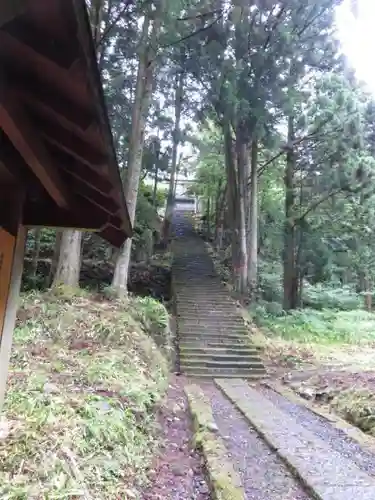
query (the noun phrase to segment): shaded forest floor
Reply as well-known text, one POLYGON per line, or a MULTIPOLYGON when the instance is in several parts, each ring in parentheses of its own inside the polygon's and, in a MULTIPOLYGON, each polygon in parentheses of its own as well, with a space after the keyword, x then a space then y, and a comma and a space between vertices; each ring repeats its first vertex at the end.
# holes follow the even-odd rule
MULTIPOLYGON (((170 289, 171 275, 170 270, 171 258, 167 251, 162 253, 155 254, 149 262, 145 262, 133 263, 130 268, 129 283, 129 291, 138 296, 150 296, 162 302, 168 302, 170 299, 170 289)), ((110 288, 114 270, 114 265, 110 260, 83 259, 80 272, 80 287, 86 289, 93 291, 104 291, 110 288)), ((35 278, 31 277, 31 269, 32 263, 31 259, 25 259, 23 282, 23 289, 27 290, 36 288, 43 289, 50 287, 47 277, 50 275, 51 259, 40 259, 38 262, 37 274, 35 278)))

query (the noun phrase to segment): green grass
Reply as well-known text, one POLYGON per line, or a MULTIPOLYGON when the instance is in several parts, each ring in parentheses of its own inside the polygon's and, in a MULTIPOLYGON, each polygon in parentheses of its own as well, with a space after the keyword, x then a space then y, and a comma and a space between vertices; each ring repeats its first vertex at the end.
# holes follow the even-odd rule
POLYGON ((19 313, 4 418, 0 423, 0 499, 5 500, 56 499, 76 498, 99 499, 133 498, 142 482, 156 443, 155 432, 155 407, 166 389, 168 369, 167 362, 147 332, 164 324, 167 312, 158 304, 136 299, 120 302, 94 298, 84 293, 77 295, 63 291, 59 293, 34 294, 27 296, 19 313))
POLYGON ((328 343, 351 344, 371 343, 375 341, 375 314, 358 309, 350 311, 340 311, 329 309, 317 310, 308 308, 285 313, 279 311, 275 314, 269 312, 262 306, 258 307, 251 311, 251 315, 258 325, 266 328, 270 333, 283 339, 303 343, 328 343))

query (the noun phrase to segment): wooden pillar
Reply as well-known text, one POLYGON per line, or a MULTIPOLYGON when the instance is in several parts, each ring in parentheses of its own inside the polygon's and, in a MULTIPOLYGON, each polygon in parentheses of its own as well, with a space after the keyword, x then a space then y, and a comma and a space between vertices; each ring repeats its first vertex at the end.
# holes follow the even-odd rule
MULTIPOLYGON (((26 236, 26 228, 19 224, 15 225, 13 223, 6 229, 0 226, 0 411, 3 404, 6 387, 13 335, 16 318, 22 274, 26 236)), ((11 213, 13 219, 21 220, 21 216, 22 202, 8 204, 8 213, 11 213)))

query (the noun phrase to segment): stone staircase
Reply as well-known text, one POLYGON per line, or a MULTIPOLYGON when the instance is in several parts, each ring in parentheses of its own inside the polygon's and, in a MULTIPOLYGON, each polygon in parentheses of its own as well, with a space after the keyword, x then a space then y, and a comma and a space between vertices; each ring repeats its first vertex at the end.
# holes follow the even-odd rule
POLYGON ((204 377, 239 377, 249 379, 256 379, 265 375, 265 370, 256 347, 252 345, 242 317, 230 295, 215 272, 212 260, 208 254, 204 242, 194 231, 188 215, 183 213, 175 212, 173 226, 174 238, 172 246, 174 257, 172 271, 172 282, 177 318, 177 339, 179 371, 189 376, 204 377))

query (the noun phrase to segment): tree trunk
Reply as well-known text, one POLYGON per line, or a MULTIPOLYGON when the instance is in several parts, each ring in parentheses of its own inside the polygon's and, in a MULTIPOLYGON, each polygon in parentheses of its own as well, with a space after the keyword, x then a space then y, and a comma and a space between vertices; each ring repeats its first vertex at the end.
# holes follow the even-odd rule
POLYGON ((101 24, 103 17, 102 0, 93 0, 91 8, 91 21, 93 37, 96 47, 99 45, 101 37, 101 24))
MULTIPOLYGON (((151 23, 151 12, 146 13, 143 25, 139 56, 139 61, 134 103, 132 113, 132 123, 127 166, 126 172, 125 193, 131 224, 134 225, 136 207, 142 164, 145 125, 148 113, 150 100, 152 92, 153 74, 156 44, 160 29, 161 21, 161 12, 159 8, 159 12, 152 14, 155 16, 152 26, 150 36, 149 31, 151 23)), ((127 295, 128 274, 130 262, 132 241, 129 237, 126 241, 118 257, 115 268, 112 285, 119 297, 127 295)))
POLYGON ((211 236, 211 226, 210 222, 211 218, 211 202, 210 195, 207 200, 206 222, 206 236, 207 240, 210 240, 211 236))
POLYGON ((65 230, 62 234, 57 268, 52 286, 54 287, 62 284, 73 287, 78 287, 79 283, 81 246, 82 233, 80 231, 70 230, 65 230))
POLYGON ((31 269, 31 277, 35 279, 37 274, 37 270, 39 258, 40 251, 41 237, 41 228, 37 227, 34 231, 34 236, 35 240, 34 245, 32 258, 31 269))
POLYGON ((370 283, 368 278, 366 275, 365 280, 365 308, 368 312, 372 312, 372 295, 370 283))
POLYGON ((236 289, 240 289, 240 270, 241 266, 239 244, 238 217, 238 193, 237 178, 235 168, 235 155, 233 149, 233 143, 229 121, 224 120, 223 126, 224 140, 225 162, 227 179, 228 213, 228 217, 231 233, 231 248, 232 256, 233 278, 234 285, 236 289))
POLYGON ((292 148, 294 137, 294 121, 292 115, 288 119, 288 139, 289 149, 286 156, 286 166, 284 179, 285 191, 285 212, 284 235, 283 277, 283 285, 284 293, 283 306, 285 310, 295 309, 298 304, 298 279, 296 265, 296 229, 294 213, 295 198, 294 185, 295 159, 295 154, 292 148))
POLYGON ((238 189, 239 195, 237 199, 239 247, 239 262, 240 264, 238 282, 238 292, 242 294, 246 293, 248 281, 248 261, 247 242, 246 219, 245 207, 246 205, 246 195, 248 179, 247 180, 246 172, 248 172, 248 154, 247 145, 241 130, 237 130, 236 144, 237 154, 238 189))
POLYGON ((176 75, 175 88, 175 117, 172 148, 172 159, 170 179, 168 194, 167 199, 163 233, 165 241, 169 240, 170 226, 173 214, 173 204, 175 195, 177 167, 178 163, 177 159, 178 157, 178 150, 180 142, 180 137, 181 133, 180 129, 181 115, 183 98, 184 72, 182 68, 176 75))
POLYGON ((252 144, 251 153, 250 189, 249 212, 249 230, 248 253, 248 283, 251 297, 253 298, 256 292, 257 284, 258 249, 258 174, 257 170, 258 164, 258 144, 257 140, 253 140, 252 144))
POLYGON ((153 205, 156 209, 157 203, 157 195, 158 177, 158 162, 156 162, 155 169, 154 183, 153 190, 153 205))
POLYGON ((46 287, 51 287, 56 272, 59 259, 61 243, 62 235, 62 231, 60 230, 56 230, 56 234, 53 253, 51 261, 51 264, 48 277, 47 276, 46 287))
POLYGON ((215 210, 214 231, 214 238, 215 246, 217 243, 218 235, 222 222, 222 212, 223 204, 222 202, 225 195, 225 191, 221 189, 221 179, 218 183, 218 184, 215 202, 215 210))

